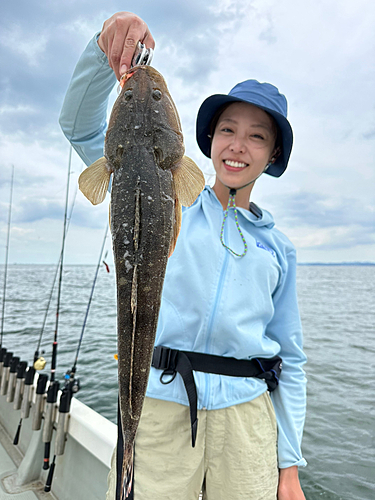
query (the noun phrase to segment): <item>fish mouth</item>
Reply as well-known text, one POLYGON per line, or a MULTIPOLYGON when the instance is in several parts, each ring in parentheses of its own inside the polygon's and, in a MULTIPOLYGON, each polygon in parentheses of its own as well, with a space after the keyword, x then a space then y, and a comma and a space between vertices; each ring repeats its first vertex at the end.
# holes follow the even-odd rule
POLYGON ((139 68, 135 67, 137 68, 131 68, 124 73, 120 79, 119 84, 122 89, 126 83, 134 74, 137 70, 139 68))
POLYGON ((129 79, 134 75, 140 71, 146 71, 146 72, 150 78, 155 80, 156 81, 160 81, 164 82, 164 86, 165 84, 164 79, 160 73, 154 68, 152 66, 146 65, 138 65, 131 68, 124 73, 120 79, 119 84, 120 87, 123 88, 129 79))

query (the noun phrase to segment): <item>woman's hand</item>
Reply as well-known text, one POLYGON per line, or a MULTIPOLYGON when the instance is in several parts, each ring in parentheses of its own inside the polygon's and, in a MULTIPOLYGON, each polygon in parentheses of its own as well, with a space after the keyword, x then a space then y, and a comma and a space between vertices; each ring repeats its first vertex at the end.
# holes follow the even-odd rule
POLYGON ((138 41, 145 44, 146 48, 154 48, 155 42, 145 22, 135 14, 128 12, 119 12, 104 22, 102 30, 98 40, 98 45, 108 58, 109 64, 115 73, 118 80, 120 80, 121 76, 130 68, 132 60, 138 41))
POLYGON ((279 482, 277 500, 305 500, 304 494, 301 488, 298 476, 298 466, 294 466, 284 469, 280 469, 279 474, 279 482))

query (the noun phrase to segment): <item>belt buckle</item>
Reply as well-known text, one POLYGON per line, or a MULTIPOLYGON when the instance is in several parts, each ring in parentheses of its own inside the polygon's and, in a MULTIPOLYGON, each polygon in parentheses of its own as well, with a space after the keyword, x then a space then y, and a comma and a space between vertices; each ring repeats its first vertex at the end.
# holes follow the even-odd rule
POLYGON ((162 346, 155 346, 154 349, 152 361, 152 366, 158 369, 160 369, 161 358, 162 356, 162 346))
POLYGON ((171 350, 170 348, 166 348, 162 346, 156 346, 154 349, 153 357, 152 362, 152 366, 158 369, 160 369, 164 370, 168 368, 170 363, 171 355, 171 350))

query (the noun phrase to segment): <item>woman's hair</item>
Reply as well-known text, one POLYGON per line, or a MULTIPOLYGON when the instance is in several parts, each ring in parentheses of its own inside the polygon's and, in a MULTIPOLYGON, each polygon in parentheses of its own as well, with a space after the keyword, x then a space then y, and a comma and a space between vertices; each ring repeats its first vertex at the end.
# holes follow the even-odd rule
POLYGON ((220 107, 215 113, 211 121, 210 126, 210 134, 211 144, 217 124, 221 115, 228 106, 232 104, 232 102, 229 102, 220 107))
MULTIPOLYGON (((265 111, 270 118, 271 118, 272 128, 275 137, 275 141, 273 150, 278 152, 277 156, 279 155, 282 149, 282 137, 281 132, 278 125, 277 125, 276 121, 269 113, 265 111)), ((229 102, 220 107, 215 113, 211 121, 210 126, 210 134, 211 144, 215 131, 216 127, 221 115, 225 110, 229 106, 234 102, 229 102)))

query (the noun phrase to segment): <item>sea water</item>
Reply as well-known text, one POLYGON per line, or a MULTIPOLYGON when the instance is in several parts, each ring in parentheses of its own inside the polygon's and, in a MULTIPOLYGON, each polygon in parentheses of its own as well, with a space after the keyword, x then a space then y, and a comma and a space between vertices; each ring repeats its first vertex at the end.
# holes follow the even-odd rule
MULTIPOLYGON (((308 403, 303 445, 303 454, 309 465, 299 472, 307 500, 375 500, 375 416, 374 400, 375 364, 375 266, 298 266, 297 283, 301 315, 304 332, 304 348, 309 360, 305 367, 308 380, 308 403)), ((76 397, 115 423, 117 413, 117 362, 114 357, 116 353, 116 293, 114 272, 107 273, 104 265, 100 270, 78 359, 77 374, 82 386, 76 397)), ((10 265, 8 269, 7 290, 5 309, 3 346, 30 363, 38 344, 56 269, 54 266, 29 265, 10 265)), ((63 382, 63 374, 73 366, 95 272, 95 266, 65 266, 62 279, 61 305, 57 329, 58 351, 56 380, 63 382)), ((50 312, 47 316, 40 346, 47 361, 45 372, 49 372, 53 338, 56 328, 56 290, 52 296, 50 312)), ((3 269, 0 265, 0 286, 2 290, 3 269)))

